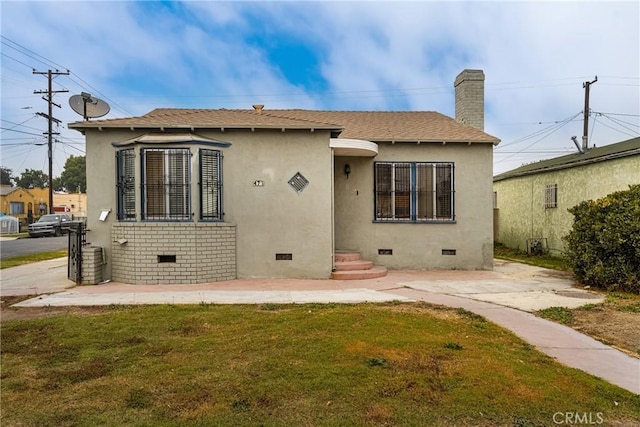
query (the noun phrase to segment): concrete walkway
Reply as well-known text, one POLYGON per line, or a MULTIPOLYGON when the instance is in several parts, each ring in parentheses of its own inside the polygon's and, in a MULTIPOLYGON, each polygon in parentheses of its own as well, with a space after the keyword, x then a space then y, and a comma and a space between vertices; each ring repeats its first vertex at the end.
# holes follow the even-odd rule
MULTIPOLYGON (((461 307, 478 314, 497 324, 510 330, 546 354, 569 366, 585 371, 640 395, 640 360, 614 349, 564 326, 537 317, 529 312, 553 306, 577 307, 585 304, 601 302, 603 297, 585 290, 574 288, 571 278, 558 272, 520 264, 496 260, 494 271, 390 271, 386 277, 359 281, 268 279, 246 279, 195 285, 131 285, 119 283, 105 283, 100 285, 75 287, 61 292, 38 296, 15 305, 20 307, 107 305, 114 304, 182 304, 205 303, 230 304, 291 303, 347 303, 397 301, 422 301, 454 307, 461 307)), ((3 269, 0 293, 5 296, 5 275, 9 272, 3 269)), ((12 281, 10 290, 15 291, 16 282, 12 281)))
POLYGON ((62 291, 76 285, 67 279, 67 257, 38 262, 4 269, 0 270, 0 296, 32 295, 47 294, 62 291))

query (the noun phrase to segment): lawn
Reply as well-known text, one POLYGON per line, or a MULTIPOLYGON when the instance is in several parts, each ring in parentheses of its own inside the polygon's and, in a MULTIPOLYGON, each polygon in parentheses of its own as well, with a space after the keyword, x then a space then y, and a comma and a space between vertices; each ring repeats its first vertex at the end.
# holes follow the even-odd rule
POLYGON ((231 306, 211 305, 179 306, 117 306, 88 310, 86 315, 64 314, 48 318, 2 322, 1 422, 2 426, 125 426, 225 425, 234 426, 334 426, 338 425, 527 426, 550 425, 568 413, 603 420, 606 425, 629 425, 640 422, 640 397, 582 372, 562 366, 512 334, 471 312, 428 305, 427 303, 345 305, 331 304, 231 306))
POLYGON ((32 254, 24 255, 16 257, 8 258, 0 261, 0 269, 8 268, 31 263, 36 262, 59 258, 67 256, 68 252, 65 248, 61 250, 32 254))
POLYGON ((500 259, 538 266, 539 267, 563 271, 569 271, 570 269, 563 258, 550 255, 529 255, 525 252, 515 249, 509 248, 497 242, 494 246, 494 257, 500 259))

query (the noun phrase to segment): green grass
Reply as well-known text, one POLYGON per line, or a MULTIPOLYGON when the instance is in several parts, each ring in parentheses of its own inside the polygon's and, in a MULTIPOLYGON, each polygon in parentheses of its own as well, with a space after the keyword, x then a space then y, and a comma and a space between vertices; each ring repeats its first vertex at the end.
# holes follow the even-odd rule
POLYGON ((27 232, 21 232, 19 233, 7 234, 3 234, 2 237, 17 238, 22 238, 29 237, 29 233, 27 232))
POLYGON ((635 313, 640 313, 640 295, 624 292, 609 292, 606 296, 604 304, 605 306, 614 308, 618 311, 624 312, 635 313))
POLYGON ((529 255, 525 252, 515 249, 509 248, 501 244, 497 243, 494 246, 494 257, 500 259, 508 260, 550 269, 565 271, 571 271, 563 258, 549 255, 529 255))
POLYGON ((2 322, 0 397, 3 426, 95 425, 106 426, 255 426, 365 426, 372 425, 490 426, 553 425, 554 412, 601 413, 607 424, 629 425, 640 420, 640 397, 579 371, 561 365, 503 329, 472 313, 417 303, 405 304, 220 306, 203 304, 191 306, 112 306, 90 316, 63 315, 26 321, 2 322))
POLYGON ((550 307, 545 309, 539 310, 537 313, 540 317, 560 323, 565 325, 569 325, 573 324, 574 320, 574 315, 572 310, 566 307, 550 307))
POLYGON ((5 259, 0 261, 0 269, 8 268, 31 263, 35 262, 48 260, 67 256, 67 249, 61 250, 27 255, 5 259))

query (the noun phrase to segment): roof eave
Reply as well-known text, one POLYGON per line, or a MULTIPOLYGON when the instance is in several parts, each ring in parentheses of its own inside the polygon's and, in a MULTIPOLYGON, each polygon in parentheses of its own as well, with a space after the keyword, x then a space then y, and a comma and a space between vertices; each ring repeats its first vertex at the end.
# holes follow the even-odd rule
POLYGON ((499 144, 500 140, 499 139, 493 140, 453 139, 425 139, 413 138, 409 139, 405 138, 395 139, 384 139, 361 137, 361 139, 367 139, 374 142, 379 143, 412 143, 423 144, 421 143, 430 144, 441 144, 443 145, 451 143, 460 143, 469 145, 474 144, 490 144, 495 145, 499 144))
POLYGON ((266 125, 262 124, 258 125, 244 124, 243 125, 233 124, 228 125, 222 124, 187 124, 183 125, 149 124, 120 124, 108 123, 86 122, 76 122, 68 124, 68 128, 81 131, 88 129, 111 129, 144 130, 158 130, 163 131, 171 129, 180 130, 192 130, 196 129, 203 130, 216 130, 220 129, 227 130, 309 130, 313 132, 317 130, 326 131, 343 131, 344 127, 329 126, 323 125, 314 126, 310 125, 301 126, 283 125, 266 125))
POLYGON ((625 151, 586 159, 580 159, 565 163, 518 172, 516 171, 508 172, 498 175, 493 178, 493 182, 497 182, 508 179, 549 172, 583 166, 590 164, 627 157, 634 155, 640 155, 640 149, 633 149, 625 151))

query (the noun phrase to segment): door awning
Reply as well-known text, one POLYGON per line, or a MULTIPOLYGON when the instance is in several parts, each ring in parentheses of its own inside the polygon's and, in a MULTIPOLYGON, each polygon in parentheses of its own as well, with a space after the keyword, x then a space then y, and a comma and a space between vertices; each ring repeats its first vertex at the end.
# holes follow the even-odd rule
POLYGON ((378 144, 365 140, 342 138, 330 138, 330 147, 334 149, 334 155, 337 156, 362 157, 375 157, 378 153, 378 144))

